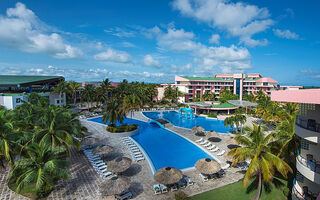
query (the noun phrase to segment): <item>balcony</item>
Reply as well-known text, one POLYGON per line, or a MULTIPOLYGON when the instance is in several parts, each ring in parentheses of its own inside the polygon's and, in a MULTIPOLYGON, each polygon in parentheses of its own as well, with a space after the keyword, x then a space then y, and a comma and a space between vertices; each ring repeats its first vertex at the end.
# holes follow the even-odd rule
POLYGON ((298 171, 311 181, 316 183, 319 184, 320 184, 320 162, 315 160, 308 160, 308 159, 304 157, 298 152, 298 155, 296 159, 296 166, 298 171))
POLYGON ((305 188, 300 188, 300 187, 297 183, 296 185, 296 181, 295 179, 293 183, 292 194, 292 199, 295 200, 316 200, 318 195, 320 194, 313 193, 307 189, 305 188), (298 192, 300 191, 296 188, 298 188, 302 191, 304 192, 298 192))
POLYGON ((318 123, 316 123, 316 121, 311 119, 307 120, 302 120, 304 119, 297 118, 295 127, 295 131, 298 136, 305 139, 315 143, 320 143, 320 124, 318 123))

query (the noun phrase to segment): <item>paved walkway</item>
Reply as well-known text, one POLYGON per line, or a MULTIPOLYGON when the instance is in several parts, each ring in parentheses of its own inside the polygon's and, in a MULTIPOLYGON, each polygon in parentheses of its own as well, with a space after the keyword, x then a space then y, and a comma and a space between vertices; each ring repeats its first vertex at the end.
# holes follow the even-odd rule
MULTIPOLYGON (((82 152, 79 152, 73 149, 70 160, 71 164, 70 172, 71 176, 68 181, 62 181, 57 185, 47 199, 63 200, 65 199, 76 200, 80 199, 89 200, 93 200, 107 199, 100 196, 99 189, 99 184, 103 181, 94 170, 82 152)), ((153 180, 151 171, 147 162, 145 161, 138 162, 133 162, 132 165, 123 175, 131 179, 131 185, 129 189, 133 194, 133 199, 144 200, 161 200, 174 199, 174 193, 170 192, 164 195, 154 195, 153 193, 152 186, 157 183, 153 180)), ((182 189, 187 195, 193 195, 214 189, 237 181, 243 178, 243 172, 236 168, 231 168, 226 171, 226 176, 218 179, 205 182, 202 181, 197 170, 184 171, 184 174, 190 177, 195 183, 195 185, 182 189)), ((111 160, 119 156, 126 156, 131 158, 130 153, 126 146, 121 142, 120 138, 110 137, 108 136, 104 126, 100 124, 88 121, 82 121, 82 124, 88 128, 88 133, 105 140, 103 140, 105 144, 109 144, 115 148, 114 152, 108 155, 107 159, 111 160)), ((0 172, 0 199, 13 200, 17 199, 21 200, 26 198, 15 194, 6 187, 6 180, 8 176, 8 171, 0 172)), ((176 127, 170 127, 170 129, 193 141, 199 138, 188 130, 176 127)), ((224 141, 231 137, 227 134, 221 134, 221 141, 216 143, 219 148, 228 150, 224 141)), ((134 117, 141 120, 148 121, 148 119, 140 113, 135 113, 134 117)), ((225 161, 223 157, 217 157, 223 162, 222 165, 224 165, 225 161)))

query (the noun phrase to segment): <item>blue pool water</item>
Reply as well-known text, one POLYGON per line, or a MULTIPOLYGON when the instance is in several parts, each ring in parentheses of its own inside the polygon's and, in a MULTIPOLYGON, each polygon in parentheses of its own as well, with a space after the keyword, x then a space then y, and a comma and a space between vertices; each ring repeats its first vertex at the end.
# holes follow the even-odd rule
MULTIPOLYGON (((179 169, 183 169, 193 167, 196 162, 200 159, 205 158, 214 158, 206 153, 195 145, 190 142, 182 137, 168 130, 161 128, 157 125, 144 122, 132 119, 132 123, 139 124, 139 134, 131 137, 140 144, 148 155, 152 162, 155 170, 168 166, 174 167, 179 169)), ((100 116, 100 118, 90 119, 90 121, 98 122, 99 123, 103 123, 100 116)), ((130 123, 130 119, 125 119, 123 123, 130 123)))
POLYGON ((195 126, 199 126, 203 127, 206 131, 210 131, 212 130, 221 133, 226 133, 232 130, 230 127, 226 127, 224 126, 224 122, 223 120, 211 119, 205 117, 195 116, 195 117, 191 119, 187 119, 184 117, 179 117, 179 113, 175 111, 166 111, 162 112, 142 112, 147 117, 151 119, 159 119, 159 117, 160 113, 164 113, 162 118, 167 120, 174 125, 180 127, 191 129, 195 126))

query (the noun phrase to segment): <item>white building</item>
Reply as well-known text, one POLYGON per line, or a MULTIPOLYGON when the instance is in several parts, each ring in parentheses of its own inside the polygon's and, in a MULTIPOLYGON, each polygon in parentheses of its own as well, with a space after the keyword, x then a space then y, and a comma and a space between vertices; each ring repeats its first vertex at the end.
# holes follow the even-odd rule
POLYGON ((320 89, 306 89, 302 90, 296 90, 274 91, 271 92, 271 98, 273 101, 286 102, 295 102, 300 104, 300 114, 297 118, 295 129, 296 134, 300 139, 301 142, 296 161, 297 172, 292 191, 292 199, 299 200, 320 199, 320 89))

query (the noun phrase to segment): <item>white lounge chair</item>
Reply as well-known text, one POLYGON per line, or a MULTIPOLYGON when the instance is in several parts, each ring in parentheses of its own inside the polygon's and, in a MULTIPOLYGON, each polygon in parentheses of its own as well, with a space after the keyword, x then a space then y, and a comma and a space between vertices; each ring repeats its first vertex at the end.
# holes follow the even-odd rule
POLYGON ((205 145, 202 146, 207 147, 208 147, 212 145, 210 142, 205 145))
POLYGON ((230 166, 230 164, 226 164, 226 165, 221 167, 221 169, 225 170, 229 168, 230 166))
POLYGON ((222 156, 225 152, 225 150, 220 151, 217 155, 219 156, 222 156))
POLYGON ((160 184, 160 188, 162 193, 167 193, 168 191, 167 185, 166 187, 164 184, 160 184))
POLYGON ((184 179, 187 183, 189 185, 187 186, 194 185, 194 183, 189 177, 185 176, 184 179))
POLYGON ((203 141, 203 138, 199 138, 201 139, 194 141, 198 143, 199 143, 203 141))
POLYGON ((145 159, 144 157, 139 157, 141 158, 135 158, 135 159, 137 162, 145 159))
POLYGON ((208 177, 200 173, 201 174, 199 174, 203 181, 203 182, 207 182, 208 181, 208 177))
POLYGON ((153 188, 154 192, 156 195, 161 194, 161 191, 160 186, 158 183, 157 185, 153 185, 153 188))
POLYGON ((139 151, 140 152, 134 152, 131 154, 136 155, 141 155, 143 154, 139 151))
POLYGON ((217 145, 213 145, 206 148, 209 150, 211 150, 215 148, 216 146, 217 145))
POLYGON ((204 141, 199 143, 202 145, 203 145, 207 143, 209 141, 205 140, 204 141))
POLYGON ((217 147, 215 148, 209 151, 214 152, 215 152, 219 150, 219 148, 217 147))

